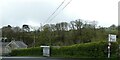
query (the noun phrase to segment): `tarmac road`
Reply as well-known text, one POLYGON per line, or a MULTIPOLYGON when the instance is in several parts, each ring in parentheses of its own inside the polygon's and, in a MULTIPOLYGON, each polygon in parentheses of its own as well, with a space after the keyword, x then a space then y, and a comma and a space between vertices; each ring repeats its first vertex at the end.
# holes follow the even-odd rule
POLYGON ((2 57, 2 60, 79 60, 81 59, 73 58, 75 59, 71 58, 57 58, 45 57, 2 57))
POLYGON ((0 60, 120 60, 119 58, 114 58, 110 59, 106 58, 60 58, 48 57, 2 57, 2 59, 0 60))

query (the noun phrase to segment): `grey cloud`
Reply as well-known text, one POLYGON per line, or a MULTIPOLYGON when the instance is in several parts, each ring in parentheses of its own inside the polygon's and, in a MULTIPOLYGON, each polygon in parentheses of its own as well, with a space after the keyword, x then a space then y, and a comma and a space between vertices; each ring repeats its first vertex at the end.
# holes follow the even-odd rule
POLYGON ((19 2, 13 3, 13 4, 3 8, 2 15, 2 23, 5 24, 20 25, 24 23, 26 19, 27 20, 28 19, 32 19, 36 21, 37 22, 41 22, 39 23, 43 22, 47 21, 46 20, 50 15, 56 8, 55 4, 50 3, 46 2, 42 1, 44 2, 38 2, 24 3, 17 3, 19 2))

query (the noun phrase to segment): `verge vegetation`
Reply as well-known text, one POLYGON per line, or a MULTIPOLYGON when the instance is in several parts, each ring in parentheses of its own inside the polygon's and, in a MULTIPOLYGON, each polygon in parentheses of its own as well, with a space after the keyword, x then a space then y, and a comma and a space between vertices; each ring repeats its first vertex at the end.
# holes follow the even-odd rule
MULTIPOLYGON (((107 58, 107 52, 108 54, 107 49, 108 42, 101 41, 99 42, 85 43, 81 44, 77 44, 69 46, 63 46, 59 48, 51 47, 50 54, 51 52, 51 57, 61 57, 76 58, 107 58)), ((13 50, 10 54, 12 56, 42 56, 42 48, 38 47, 34 48, 22 49, 17 50, 13 50)), ((112 43, 111 48, 111 57, 116 58, 114 57, 118 57, 118 52, 119 54, 118 47, 118 43, 116 42, 114 43, 112 43)))

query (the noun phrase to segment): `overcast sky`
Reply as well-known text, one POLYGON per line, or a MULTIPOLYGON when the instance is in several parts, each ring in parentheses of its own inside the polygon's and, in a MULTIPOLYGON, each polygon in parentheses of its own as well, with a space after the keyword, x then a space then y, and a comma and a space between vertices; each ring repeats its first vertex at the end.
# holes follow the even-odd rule
POLYGON ((20 26, 20 27, 24 24, 26 24, 34 26, 40 26, 40 22, 41 24, 50 23, 56 23, 64 21, 65 22, 69 22, 77 19, 81 19, 90 21, 94 21, 94 20, 98 22, 98 25, 107 27, 113 24, 118 25, 118 1, 120 1, 120 0, 72 0, 70 4, 62 11, 60 10, 71 0, 65 0, 64 4, 61 7, 56 14, 60 13, 59 14, 60 15, 58 15, 51 21, 52 20, 47 20, 47 19, 55 10, 62 2, 64 0, 0 0, 0 27, 8 25, 15 26, 20 26), (59 13, 59 11, 60 11, 62 12, 59 13))

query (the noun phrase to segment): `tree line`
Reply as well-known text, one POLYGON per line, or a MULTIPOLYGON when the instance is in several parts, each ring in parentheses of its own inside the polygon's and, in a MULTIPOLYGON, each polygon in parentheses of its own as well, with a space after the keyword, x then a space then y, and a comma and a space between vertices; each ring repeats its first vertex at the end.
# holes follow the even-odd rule
POLYGON ((29 47, 33 47, 43 45, 62 46, 70 45, 74 44, 85 43, 99 41, 103 40, 106 41, 108 40, 108 34, 117 34, 115 35, 120 36, 119 27, 119 26, 114 25, 114 24, 109 27, 105 27, 97 26, 97 21, 92 21, 90 22, 84 21, 81 19, 76 19, 78 20, 67 22, 62 22, 54 24, 46 24, 42 26, 41 26, 37 29, 34 28, 36 27, 32 27, 29 25, 25 25, 25 24, 20 28, 19 26, 13 27, 11 25, 5 26, 3 26, 0 30, 2 30, 2 38, 3 36, 2 42, 9 42, 14 39, 15 40, 17 40, 25 42, 29 47), (5 39, 6 38, 8 39, 5 39))

